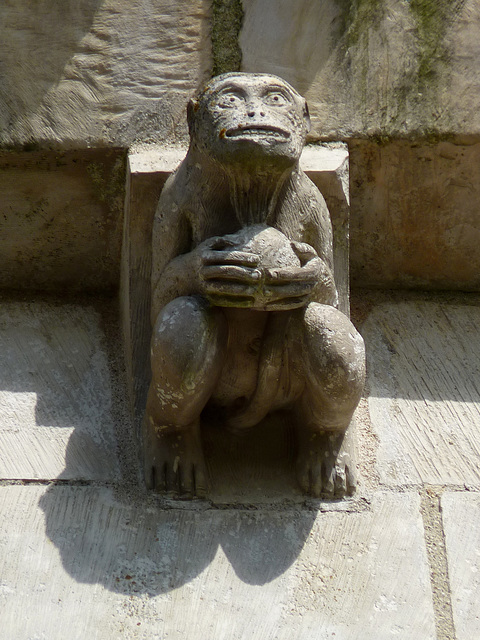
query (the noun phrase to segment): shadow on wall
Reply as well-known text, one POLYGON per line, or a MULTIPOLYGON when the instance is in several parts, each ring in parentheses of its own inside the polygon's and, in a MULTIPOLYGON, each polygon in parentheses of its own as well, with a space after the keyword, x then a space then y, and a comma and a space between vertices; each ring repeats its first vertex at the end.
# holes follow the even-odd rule
POLYGON ((0 10, 0 23, 2 27, 2 38, 0 48, 0 58, 2 82, 2 89, 0 93, 0 125, 4 128, 11 127, 27 113, 34 113, 46 93, 60 81, 68 62, 79 49, 79 43, 90 30, 96 14, 105 0, 64 0, 57 2, 50 0, 40 0, 36 2, 2 3, 0 10))
MULTIPOLYGON (((201 587, 211 579, 216 581, 220 593, 227 594, 233 578, 252 585, 262 585, 278 578, 295 562, 317 517, 316 508, 306 509, 301 502, 285 503, 280 507, 262 508, 261 502, 250 507, 223 500, 217 509, 206 503, 169 503, 146 493, 132 484, 130 493, 122 495, 107 487, 66 485, 60 481, 72 478, 70 469, 76 465, 77 451, 83 447, 83 434, 77 427, 70 437, 66 451, 65 468, 58 478, 58 482, 47 489, 40 502, 46 521, 46 533, 59 552, 64 568, 73 579, 86 584, 99 584, 116 593, 155 596, 192 583, 194 597, 201 600, 201 587)), ((432 398, 436 400, 465 399, 466 383, 472 384, 472 399, 478 398, 478 389, 473 381, 478 379, 478 358, 465 367, 474 353, 471 346, 478 331, 478 304, 466 307, 436 304, 432 315, 431 302, 422 302, 413 310, 402 299, 395 307, 379 308, 377 314, 391 346, 386 354, 409 364, 408 384, 398 389, 402 396, 413 400, 432 398), (440 366, 443 375, 431 375, 439 352, 437 341, 450 347, 440 366), (458 329, 466 336, 462 348, 458 346, 458 329), (425 361, 411 355, 413 350, 427 357, 425 361), (460 324, 460 316, 465 317, 465 310, 469 310, 466 324, 460 324), (404 333, 399 329, 408 323, 404 333), (444 383, 451 378, 452 384, 444 383)), ((123 465, 136 465, 134 457, 118 443, 117 451, 106 452, 112 457, 118 456, 123 465)), ((381 353, 370 337, 367 341, 367 350, 375 350, 377 357, 373 365, 382 366, 381 353)), ((379 375, 384 384, 388 384, 389 373, 381 368, 379 375)), ((258 475, 252 474, 254 481, 259 484, 258 475)), ((379 332, 374 327, 373 338, 379 332)))
MULTIPOLYGON (((305 543, 315 520, 316 512, 297 508, 285 508, 281 510, 212 509, 201 503, 166 504, 140 492, 136 497, 120 498, 107 488, 56 485, 48 488, 39 503, 45 515, 47 535, 59 551, 64 568, 77 582, 92 584, 98 583, 113 592, 128 595, 134 594, 154 596, 174 590, 198 579, 199 585, 209 581, 209 568, 216 556, 223 553, 227 558, 220 571, 217 559, 213 577, 219 594, 227 595, 234 575, 242 582, 252 585, 263 585, 281 576, 295 561, 305 543)), ((201 591, 195 590, 191 597, 201 598, 201 591)), ((71 437, 71 446, 75 446, 75 432, 71 437)))
MULTIPOLYGON (((2 443, 11 441, 13 448, 0 461, 8 464, 1 472, 2 477, 53 481, 41 498, 40 505, 45 515, 46 533, 60 554, 65 570, 75 581, 92 584, 98 583, 117 593, 154 595, 167 592, 192 581, 208 568, 221 548, 228 560, 225 564, 225 581, 230 580, 232 570, 240 580, 249 584, 264 584, 282 575, 296 559, 310 531, 317 511, 303 508, 301 502, 283 504, 280 510, 260 507, 230 508, 226 500, 216 509, 205 503, 169 503, 145 492, 138 484, 136 447, 120 406, 125 400, 125 390, 111 366, 119 366, 118 331, 105 336, 104 331, 111 331, 113 309, 100 307, 72 304, 3 300, 0 318, 0 345, 3 351, 0 369, 1 424, 2 443), (122 487, 129 487, 129 492, 119 493, 107 487, 118 484, 120 467, 122 487), (18 456, 12 463, 15 474, 9 474, 11 455, 18 456)), ((275 448, 270 447, 272 461, 260 470, 279 493, 277 481, 268 478, 270 474, 284 475, 283 467, 275 466, 275 448)), ((258 463, 250 474, 251 484, 262 486, 258 463)), ((250 443, 247 439, 243 457, 251 464, 250 443)), ((281 439, 277 433, 276 444, 278 456, 282 453, 281 439)), ((218 449, 217 459, 224 453, 218 449)))
MULTIPOLYGON (((209 581, 209 569, 215 557, 223 553, 227 560, 220 560, 224 566, 219 570, 219 561, 215 561, 214 578, 218 592, 227 594, 234 578, 250 585, 262 585, 278 578, 294 563, 305 543, 317 516, 317 510, 305 508, 301 503, 280 505, 277 509, 224 504, 215 509, 206 501, 183 502, 166 500, 145 492, 140 486, 123 495, 108 487, 68 485, 57 483, 46 490, 39 503, 45 515, 46 533, 60 553, 64 568, 72 578, 81 583, 99 584, 116 593, 154 596, 174 590, 198 579, 200 584, 209 581)), ((74 463, 82 436, 73 431, 67 447, 65 471, 57 480, 70 477, 69 467, 71 455, 74 463)))

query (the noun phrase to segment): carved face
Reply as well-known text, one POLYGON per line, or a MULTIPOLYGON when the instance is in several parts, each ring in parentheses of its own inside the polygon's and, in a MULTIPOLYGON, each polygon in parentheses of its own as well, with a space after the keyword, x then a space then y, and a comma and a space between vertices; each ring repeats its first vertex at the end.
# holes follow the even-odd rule
POLYGON ((265 74, 230 73, 219 76, 210 83, 199 97, 198 102, 190 102, 188 114, 191 136, 201 150, 211 155, 223 164, 266 162, 289 166, 295 162, 300 156, 309 127, 308 112, 305 100, 289 85, 278 77, 265 74))

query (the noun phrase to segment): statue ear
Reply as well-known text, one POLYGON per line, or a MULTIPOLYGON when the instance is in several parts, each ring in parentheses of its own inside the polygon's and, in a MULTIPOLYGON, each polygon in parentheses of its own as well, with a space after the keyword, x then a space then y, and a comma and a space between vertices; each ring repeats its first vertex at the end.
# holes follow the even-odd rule
POLYGON ((199 103, 194 99, 190 99, 187 106, 187 121, 189 129, 190 135, 192 135, 194 128, 195 114, 199 107, 199 103))
POLYGON ((303 113, 305 121, 307 134, 309 131, 310 133, 311 127, 311 122, 310 118, 308 105, 306 101, 304 103, 304 113, 303 113))

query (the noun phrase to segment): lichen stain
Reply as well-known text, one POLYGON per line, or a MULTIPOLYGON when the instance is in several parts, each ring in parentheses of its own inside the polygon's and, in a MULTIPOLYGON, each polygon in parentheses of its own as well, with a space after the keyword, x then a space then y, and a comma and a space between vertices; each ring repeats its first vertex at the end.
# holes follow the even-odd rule
POLYGON ((409 7, 414 18, 417 30, 419 45, 419 59, 418 76, 420 83, 427 83, 433 79, 438 64, 449 64, 451 53, 445 42, 445 37, 450 25, 463 8, 466 0, 410 0, 409 7))

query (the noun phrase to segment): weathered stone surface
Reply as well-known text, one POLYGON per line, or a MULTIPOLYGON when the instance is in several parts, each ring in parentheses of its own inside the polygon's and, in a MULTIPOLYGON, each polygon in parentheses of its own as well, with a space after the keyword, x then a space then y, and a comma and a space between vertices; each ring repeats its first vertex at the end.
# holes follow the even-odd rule
POLYGON ((13 640, 44 636, 50 640, 96 638, 158 639, 166 637, 177 640, 186 638, 280 640, 338 637, 344 640, 356 640, 360 634, 371 639, 433 640, 435 636, 433 614, 418 499, 417 495, 374 495, 371 507, 356 513, 333 511, 317 514, 308 511, 162 510, 137 498, 134 503, 121 502, 108 490, 83 487, 10 487, 0 487, 0 592, 3 637, 13 640))
POLYGON ((116 442, 112 406, 112 392, 103 335, 98 314, 93 308, 49 303, 25 303, 2 301, 0 313, 0 342, 2 356, 0 362, 0 479, 79 479, 114 480, 118 478, 119 467, 116 456, 116 442))
POLYGON ((369 409, 373 428, 379 438, 377 468, 381 482, 390 485, 419 483, 442 484, 469 484, 480 486, 480 472, 478 462, 480 443, 480 307, 478 297, 461 299, 433 297, 427 300, 412 296, 407 300, 401 294, 388 300, 376 303, 362 328, 367 350, 369 409))
POLYGON ((454 493, 444 493, 441 500, 442 510, 442 516, 445 532, 448 567, 452 598, 453 613, 457 640, 469 640, 480 636, 480 604, 478 596, 480 585, 480 529, 478 525, 480 518, 480 494, 454 493))
POLYGON ((397 141, 383 144, 356 141, 350 145, 351 205, 351 266, 352 282, 357 286, 435 288, 469 290, 480 290, 480 218, 478 208, 480 196, 480 144, 463 145, 443 142, 433 145, 397 141))
POLYGON ((45 0, 39 3, 24 2, 2 3, 0 14, 2 33, 0 60, 2 79, 0 90, 0 145, 36 144, 72 148, 83 148, 91 146, 129 146, 135 141, 159 141, 185 137, 184 112, 187 100, 209 73, 211 63, 208 30, 209 3, 201 0, 180 3, 173 0, 66 0, 59 4, 54 0, 45 0))
POLYGON ((124 199, 125 169, 124 154, 116 150, 90 151, 79 152, 37 152, 21 153, 5 152, 0 154, 0 229, 2 240, 2 249, 0 253, 0 287, 10 289, 34 289, 46 291, 112 290, 117 288, 119 277, 124 199))
POLYGON ((297 1, 293 12, 290 0, 242 0, 245 16, 240 38, 243 70, 276 73, 291 83, 309 101, 313 122, 313 135, 325 139, 344 139, 369 135, 412 135, 437 133, 480 134, 480 112, 478 108, 478 96, 480 92, 480 75, 477 62, 480 55, 480 6, 476 0, 440 0, 436 2, 384 0, 360 0, 356 2, 341 2, 329 0, 320 4, 305 0, 297 1))
POLYGON ((298 165, 310 123, 305 99, 281 78, 269 74, 229 73, 213 78, 187 107, 190 144, 185 160, 166 183, 159 200, 152 228, 151 319, 152 333, 150 356, 152 374, 142 429, 146 486, 152 490, 201 497, 208 494, 208 475, 201 433, 201 421, 212 421, 233 432, 259 428, 265 417, 281 409, 289 410, 295 430, 295 465, 298 481, 306 496, 351 494, 355 489, 354 464, 345 435, 362 394, 365 377, 364 341, 346 315, 337 309, 338 295, 334 277, 332 224, 324 197, 298 165))

